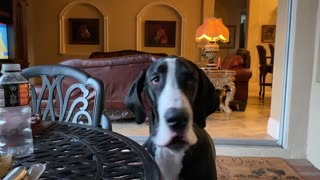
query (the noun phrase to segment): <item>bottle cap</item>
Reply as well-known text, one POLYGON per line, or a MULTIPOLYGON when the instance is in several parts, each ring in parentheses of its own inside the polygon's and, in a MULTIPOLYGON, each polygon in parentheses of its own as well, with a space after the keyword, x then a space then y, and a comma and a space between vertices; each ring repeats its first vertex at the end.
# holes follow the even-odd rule
POLYGON ((21 68, 20 64, 2 64, 2 67, 1 72, 16 71, 20 71, 21 69, 21 68))

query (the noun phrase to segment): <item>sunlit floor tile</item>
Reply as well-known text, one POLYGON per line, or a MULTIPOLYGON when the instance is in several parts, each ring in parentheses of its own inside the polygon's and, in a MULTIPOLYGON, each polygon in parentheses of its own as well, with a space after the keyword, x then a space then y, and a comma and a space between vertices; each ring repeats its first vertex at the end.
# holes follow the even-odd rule
MULTIPOLYGON (((270 116, 271 96, 271 88, 266 88, 266 95, 264 100, 259 99, 258 91, 254 90, 250 91, 247 106, 245 112, 233 111, 230 117, 230 121, 226 119, 226 114, 223 112, 216 112, 209 116, 207 120, 207 124, 206 129, 212 138, 226 138, 249 139, 256 139, 273 140, 267 133, 267 126, 268 120, 270 116)), ((119 120, 121 121, 112 122, 113 130, 127 136, 149 136, 149 130, 148 125, 144 124, 139 125, 132 121, 127 121, 119 120)))

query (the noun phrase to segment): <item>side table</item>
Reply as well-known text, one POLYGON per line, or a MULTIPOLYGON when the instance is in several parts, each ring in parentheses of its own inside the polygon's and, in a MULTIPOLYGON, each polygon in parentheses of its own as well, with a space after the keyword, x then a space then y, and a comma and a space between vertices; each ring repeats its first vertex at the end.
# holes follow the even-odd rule
POLYGON ((220 110, 223 110, 226 114, 226 119, 230 120, 230 115, 232 111, 229 106, 229 102, 232 101, 236 90, 234 81, 235 79, 235 71, 229 70, 218 70, 214 69, 202 68, 202 69, 209 78, 211 82, 212 82, 216 89, 220 90, 220 110), (223 103, 223 97, 226 97, 224 101, 223 103))

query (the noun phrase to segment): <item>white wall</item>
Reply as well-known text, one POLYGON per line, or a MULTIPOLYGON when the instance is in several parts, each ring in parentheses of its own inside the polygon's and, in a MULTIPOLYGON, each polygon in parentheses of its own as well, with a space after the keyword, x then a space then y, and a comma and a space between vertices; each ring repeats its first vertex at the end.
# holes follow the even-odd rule
POLYGON ((279 0, 278 5, 280 11, 277 12, 276 36, 275 49, 274 68, 272 76, 273 76, 272 87, 272 95, 271 108, 270 117, 268 121, 268 134, 274 138, 278 140, 280 131, 281 112, 284 111, 284 107, 282 103, 282 94, 284 90, 284 84, 285 68, 287 65, 285 62, 286 53, 285 48, 286 50, 286 34, 288 30, 287 25, 288 17, 287 19, 288 8, 287 1, 283 1, 279 0))
POLYGON ((289 68, 292 67, 292 71, 288 73, 289 79, 289 83, 287 89, 287 95, 289 104, 285 110, 287 123, 288 139, 286 142, 288 143, 288 147, 295 148, 299 151, 306 151, 307 143, 307 137, 308 129, 310 96, 312 81, 314 58, 314 50, 316 21, 317 7, 318 0, 301 1, 297 0, 293 0, 295 5, 293 11, 292 21, 293 31, 292 37, 289 49, 292 53, 290 53, 289 68))
POLYGON ((313 163, 319 170, 320 168, 320 143, 319 138, 320 116, 319 106, 320 98, 320 79, 315 78, 319 75, 320 71, 320 67, 319 69, 320 63, 320 3, 318 0, 317 19, 317 23, 315 43, 315 50, 313 75, 311 91, 310 98, 309 121, 308 132, 307 159, 313 163))

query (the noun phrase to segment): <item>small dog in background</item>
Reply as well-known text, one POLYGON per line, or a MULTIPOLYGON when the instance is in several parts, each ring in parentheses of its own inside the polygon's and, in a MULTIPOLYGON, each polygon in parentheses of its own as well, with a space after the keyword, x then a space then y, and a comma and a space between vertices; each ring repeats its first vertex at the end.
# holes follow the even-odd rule
POLYGON ((190 61, 180 57, 174 56, 168 56, 156 60, 143 72, 139 76, 133 83, 125 100, 125 104, 135 115, 137 124, 144 123, 146 117, 145 110, 142 104, 141 92, 145 93, 151 107, 150 130, 150 136, 144 145, 154 158, 160 169, 163 179, 168 180, 176 180, 180 179, 187 180, 213 180, 217 178, 215 159, 215 148, 211 138, 204 129, 207 116, 214 112, 219 106, 219 97, 213 85, 203 71, 190 61))

